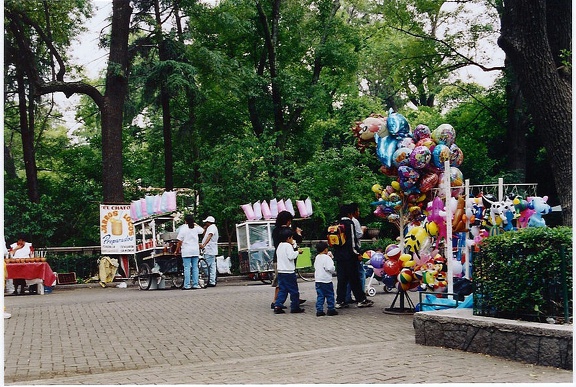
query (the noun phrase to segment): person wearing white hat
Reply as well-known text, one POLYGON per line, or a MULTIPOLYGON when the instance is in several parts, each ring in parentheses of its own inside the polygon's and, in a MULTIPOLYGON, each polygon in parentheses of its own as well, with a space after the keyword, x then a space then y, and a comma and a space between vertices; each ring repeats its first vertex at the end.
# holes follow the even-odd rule
POLYGON ((209 268, 209 282, 208 286, 212 287, 216 286, 216 256, 218 253, 218 245, 217 245, 219 237, 217 226, 215 224, 215 219, 213 216, 209 216, 203 220, 204 226, 204 236, 199 248, 204 249, 204 257, 209 268))

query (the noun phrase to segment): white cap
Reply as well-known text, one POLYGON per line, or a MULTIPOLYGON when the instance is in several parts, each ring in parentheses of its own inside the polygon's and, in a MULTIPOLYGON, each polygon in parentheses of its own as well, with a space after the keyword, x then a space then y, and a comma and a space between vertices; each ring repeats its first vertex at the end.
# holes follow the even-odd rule
POLYGON ((215 218, 211 216, 208 216, 207 218, 203 220, 204 224, 206 222, 215 223, 215 218))

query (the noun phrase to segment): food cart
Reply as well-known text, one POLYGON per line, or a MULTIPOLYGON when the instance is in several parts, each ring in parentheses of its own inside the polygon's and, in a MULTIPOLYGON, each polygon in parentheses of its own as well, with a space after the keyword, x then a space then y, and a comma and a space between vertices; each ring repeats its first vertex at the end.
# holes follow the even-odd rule
MULTIPOLYGON (((247 221, 236 225, 236 233, 238 245, 240 272, 242 274, 254 274, 255 278, 267 284, 273 283, 274 275, 274 269, 273 260, 275 250, 272 237, 272 231, 274 228, 275 218, 268 220, 247 221)), ((310 247, 302 248, 303 252, 298 256, 296 264, 297 273, 304 281, 309 279, 303 275, 297 270, 312 266, 310 247)))
POLYGON ((175 254, 177 242, 177 231, 176 226, 175 213, 166 213, 159 215, 147 217, 134 222, 134 226, 136 235, 136 250, 134 256, 134 261, 136 269, 136 274, 135 278, 138 282, 140 289, 144 290, 155 289, 165 289, 167 286, 177 288, 183 287, 183 268, 181 256, 175 254))

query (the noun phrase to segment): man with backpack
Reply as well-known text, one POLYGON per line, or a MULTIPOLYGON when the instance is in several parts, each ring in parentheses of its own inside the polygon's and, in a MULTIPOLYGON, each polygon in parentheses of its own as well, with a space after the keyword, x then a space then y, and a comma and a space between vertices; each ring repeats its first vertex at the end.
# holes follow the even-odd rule
POLYGON ((337 287, 336 308, 339 309, 349 306, 346 302, 346 295, 347 285, 350 284, 352 292, 357 302, 357 307, 370 307, 374 305, 373 301, 367 299, 365 292, 361 285, 358 273, 358 262, 362 258, 357 248, 354 222, 352 219, 355 212, 351 205, 343 205, 340 209, 340 218, 339 225, 342 230, 343 236, 338 243, 332 243, 334 258, 336 263, 337 279, 337 287))

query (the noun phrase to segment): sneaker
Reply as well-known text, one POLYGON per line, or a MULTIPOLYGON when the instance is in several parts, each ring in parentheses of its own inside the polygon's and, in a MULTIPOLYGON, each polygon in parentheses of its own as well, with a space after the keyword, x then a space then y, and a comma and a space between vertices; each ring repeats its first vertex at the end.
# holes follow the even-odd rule
POLYGON ((306 302, 306 300, 304 299, 299 299, 299 303, 300 305, 306 302))
POLYGON ((327 313, 328 316, 334 316, 338 315, 338 312, 334 309, 330 309, 332 310, 328 310, 327 313))
POLYGON ((360 307, 370 307, 374 305, 374 302, 371 300, 366 299, 363 301, 358 303, 357 306, 360 307))
POLYGON ((317 311, 316 314, 317 317, 326 316, 326 313, 322 311, 317 311))
POLYGON ((202 287, 200 286, 193 286, 192 289, 202 289, 202 287))
POLYGON ((298 309, 291 310, 290 313, 303 313, 306 311, 302 308, 298 308, 298 309))
POLYGON ((214 287, 217 285, 215 284, 210 283, 209 282, 208 287, 214 287))
POLYGON ((4 312, 4 319, 8 319, 11 318, 11 314, 7 312, 4 312))
POLYGON ((286 312, 281 308, 274 308, 274 314, 283 314, 286 312))
MULTIPOLYGON (((274 302, 272 302, 271 305, 271 309, 274 309, 276 307, 274 302)), ((287 306, 283 305, 279 308, 284 309, 286 309, 286 307, 287 306)))
POLYGON ((349 307, 349 304, 343 303, 336 303, 335 307, 336 309, 340 309, 349 307))

